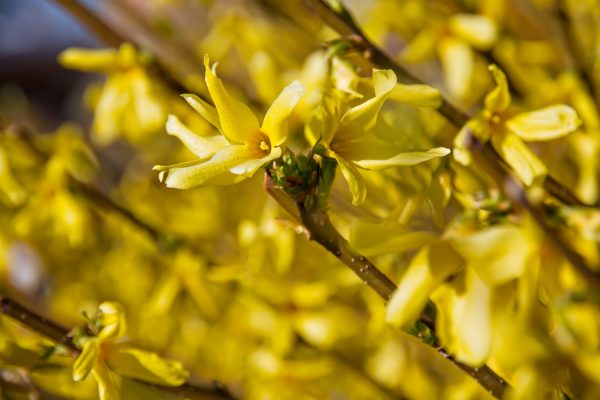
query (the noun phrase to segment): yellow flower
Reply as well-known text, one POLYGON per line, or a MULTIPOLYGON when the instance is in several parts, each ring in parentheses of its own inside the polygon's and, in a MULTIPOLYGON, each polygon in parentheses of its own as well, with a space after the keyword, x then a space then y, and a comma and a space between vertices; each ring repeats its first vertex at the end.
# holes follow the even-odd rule
POLYGON ((353 205, 359 205, 364 201, 366 194, 366 189, 364 181, 358 169, 373 170, 380 170, 393 167, 414 165, 437 157, 441 157, 450 153, 449 149, 440 147, 424 151, 410 152, 402 152, 390 143, 376 136, 373 132, 382 128, 378 119, 379 111, 385 101, 397 87, 397 79, 392 70, 373 70, 372 85, 374 96, 348 109, 339 98, 325 96, 320 107, 306 128, 306 135, 312 143, 320 141, 325 147, 325 155, 336 160, 340 167, 341 171, 349 186, 353 197, 353 205))
POLYGON ((455 14, 440 24, 435 24, 430 28, 422 30, 411 42, 404 53, 404 59, 409 62, 421 62, 434 55, 436 49, 443 68, 445 82, 451 95, 459 99, 463 99, 468 95, 475 70, 475 53, 473 49, 485 51, 490 49, 496 41, 498 36, 498 28, 495 22, 486 16, 474 14, 455 14))
POLYGON ((575 110, 567 105, 560 104, 551 106, 531 112, 521 113, 513 117, 507 112, 511 102, 506 76, 496 65, 489 66, 497 86, 485 97, 485 107, 479 114, 466 124, 456 137, 455 141, 454 158, 464 165, 468 165, 470 161, 469 151, 464 146, 465 139, 471 132, 481 141, 491 140, 492 145, 500 155, 512 168, 526 185, 530 185, 545 176, 547 172, 545 166, 534 153, 530 151, 523 141, 546 141, 564 136, 576 130, 580 126, 580 121, 575 110))
POLYGON ((95 100, 94 113, 94 120, 92 126, 92 138, 100 145, 107 145, 113 142, 118 136, 123 135, 133 142, 138 142, 159 131, 165 121, 167 112, 166 95, 167 91, 162 85, 156 82, 146 70, 147 56, 138 52, 130 43, 124 43, 118 50, 110 49, 87 49, 71 48, 66 50, 59 55, 59 61, 64 67, 87 72, 96 72, 107 74, 107 78, 95 100))
POLYGON ((126 377, 152 383, 169 386, 178 386, 184 383, 188 376, 188 373, 179 362, 166 360, 154 353, 138 349, 126 344, 116 342, 124 336, 126 331, 126 326, 123 308, 120 304, 112 302, 104 302, 99 306, 100 316, 99 321, 102 327, 97 336, 90 338, 86 337, 82 339, 84 343, 81 353, 73 365, 73 380, 77 382, 86 379, 91 372, 98 384, 99 396, 101 400, 121 399, 118 381, 119 376, 126 377))
POLYGON ((182 95, 192 107, 220 131, 223 136, 202 137, 190 131, 174 116, 169 117, 166 128, 168 133, 178 137, 200 160, 169 166, 155 166, 154 169, 161 171, 160 177, 168 187, 186 189, 209 184, 227 184, 234 183, 251 176, 264 165, 281 156, 283 144, 287 137, 287 119, 304 93, 303 85, 296 81, 284 88, 267 112, 261 125, 248 107, 228 94, 222 82, 216 75, 215 70, 216 64, 210 69, 208 56, 205 56, 206 82, 215 106, 211 106, 195 95, 188 94, 182 95))

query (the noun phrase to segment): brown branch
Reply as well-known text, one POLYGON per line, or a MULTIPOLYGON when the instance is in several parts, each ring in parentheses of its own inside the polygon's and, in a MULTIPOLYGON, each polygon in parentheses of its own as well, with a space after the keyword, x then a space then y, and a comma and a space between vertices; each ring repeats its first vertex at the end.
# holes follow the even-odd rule
MULTIPOLYGON (((267 172, 265 176, 265 190, 287 210, 296 208, 296 212, 289 212, 293 216, 300 219, 309 235, 309 239, 315 241, 352 270, 361 280, 375 291, 387 303, 398 287, 366 257, 354 249, 346 239, 342 237, 332 224, 326 212, 321 210, 307 210, 302 201, 296 202, 275 184, 267 172)), ((479 368, 474 368, 463 363, 448 354, 441 346, 434 344, 436 351, 471 376, 491 394, 497 398, 501 398, 508 385, 503 379, 487 366, 479 368)), ((427 307, 418 320, 428 327, 435 334, 435 316, 431 309, 427 307)))
MULTIPOLYGON (((405 68, 395 61, 376 45, 370 41, 357 24, 351 14, 344 8, 339 12, 330 7, 324 0, 299 0, 315 13, 328 25, 341 35, 349 37, 361 49, 364 56, 377 66, 394 70, 400 82, 411 84, 420 84, 425 83, 412 74, 405 68)), ((588 206, 580 200, 567 188, 548 175, 544 180, 543 185, 547 192, 567 205, 574 206, 588 206)), ((442 103, 438 110, 448 121, 459 129, 470 120, 470 115, 459 109, 442 96, 442 103)), ((503 163, 502 159, 496 153, 495 163, 503 163)))
MULTIPOLYGON (((157 56, 158 62, 152 66, 153 71, 157 77, 165 83, 176 93, 194 92, 211 105, 211 100, 198 91, 202 88, 190 84, 189 77, 199 69, 196 62, 185 57, 180 49, 174 49, 172 45, 165 43, 154 44, 159 41, 157 37, 147 30, 143 32, 146 39, 142 44, 139 38, 133 39, 120 34, 116 28, 115 23, 92 12, 77 0, 53 0, 76 18, 83 26, 109 46, 117 47, 123 43, 129 41, 140 47, 148 47, 157 56), (161 54, 160 49, 165 49, 161 54)), ((114 2, 107 2, 104 6, 118 7, 114 2)), ((115 13, 121 12, 125 14, 122 9, 118 8, 115 13)), ((135 24, 138 29, 140 24, 135 24)))
MULTIPOLYGON (((63 346, 69 350, 73 356, 80 355, 81 349, 74 343, 71 331, 51 320, 40 315, 17 302, 5 296, 0 296, 0 314, 4 315, 23 325, 27 328, 49 339, 59 345, 63 346)), ((208 399, 235 399, 222 384, 218 382, 202 386, 186 383, 180 386, 174 387, 165 386, 137 380, 135 381, 151 387, 162 392, 185 398, 208 399)))

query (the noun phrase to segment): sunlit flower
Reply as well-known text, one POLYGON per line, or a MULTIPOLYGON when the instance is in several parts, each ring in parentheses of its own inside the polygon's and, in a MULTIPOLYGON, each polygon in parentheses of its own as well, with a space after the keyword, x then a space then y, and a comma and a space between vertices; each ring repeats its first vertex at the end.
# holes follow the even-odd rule
POLYGON ((222 82, 216 75, 216 64, 210 69, 208 56, 205 56, 206 82, 215 106, 210 105, 195 95, 188 94, 182 95, 193 108, 218 129, 221 135, 206 137, 199 136, 189 130, 174 116, 169 117, 166 128, 168 133, 179 138, 199 159, 191 162, 168 166, 155 166, 154 169, 161 171, 160 177, 168 187, 187 189, 208 184, 225 184, 234 183, 252 176, 259 168, 282 155, 282 148, 288 133, 286 120, 304 93, 304 88, 297 80, 284 89, 268 110, 261 125, 248 107, 228 94, 222 82))
POLYGON ((527 147, 523 141, 546 141, 564 136, 576 130, 580 126, 580 121, 574 109, 566 105, 555 105, 531 112, 527 112, 512 116, 509 109, 511 98, 506 77, 498 67, 491 65, 490 69, 496 82, 496 88, 486 96, 484 109, 475 116, 461 131, 455 138, 454 158, 466 166, 470 161, 470 155, 464 144, 465 138, 471 133, 484 142, 489 140, 500 155, 512 168, 526 185, 530 185, 545 176, 547 172, 546 167, 538 157, 527 147))
POLYGON ((152 383, 170 386, 179 386, 187 380, 188 373, 179 362, 165 360, 154 353, 138 349, 129 345, 116 342, 125 335, 126 326, 123 308, 120 304, 111 302, 104 302, 99 307, 100 314, 99 321, 101 328, 96 337, 79 338, 83 344, 82 351, 73 365, 73 380, 77 382, 82 380, 92 373, 98 384, 99 396, 101 400, 111 400, 121 398, 117 381, 118 375, 152 383), (114 374, 113 370, 119 374, 114 374))
POLYGON ((431 159, 449 154, 450 150, 446 148, 436 148, 424 151, 410 152, 404 152, 386 141, 381 139, 373 134, 378 123, 378 114, 385 100, 389 97, 396 87, 397 81, 395 74, 390 70, 373 70, 372 87, 374 96, 357 105, 350 107, 338 97, 324 96, 322 104, 306 128, 307 137, 314 143, 319 141, 325 146, 325 155, 336 160, 350 188, 353 199, 353 204, 358 205, 364 201, 366 194, 366 187, 363 179, 358 169, 373 170, 380 170, 393 167, 414 165, 431 159))
POLYGON ((130 43, 124 43, 118 50, 112 49, 89 49, 71 48, 66 50, 59 55, 59 62, 65 67, 87 72, 96 72, 106 74, 107 78, 94 99, 94 118, 92 126, 92 137, 99 145, 108 145, 121 135, 134 142, 138 142, 159 131, 163 125, 167 115, 166 90, 162 84, 156 82, 154 77, 146 70, 149 63, 148 55, 137 51, 130 43))

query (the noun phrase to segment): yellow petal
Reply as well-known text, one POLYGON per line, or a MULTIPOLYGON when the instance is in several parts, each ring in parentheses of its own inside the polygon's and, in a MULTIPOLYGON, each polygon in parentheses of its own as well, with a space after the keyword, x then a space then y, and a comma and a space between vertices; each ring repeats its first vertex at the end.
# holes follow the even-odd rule
POLYGON ((130 95, 126 78, 120 74, 114 74, 109 76, 102 89, 101 94, 95 109, 93 125, 92 126, 92 138, 98 145, 106 145, 111 143, 120 133, 122 129, 120 123, 123 119, 130 101, 130 95))
POLYGON ((389 70, 373 70, 373 75, 372 79, 375 92, 374 97, 354 107, 344 114, 341 120, 338 134, 346 139, 355 139, 364 135, 375 125, 378 113, 386 99, 397 84, 397 78, 393 71, 389 70))
POLYGON ((321 138, 326 145, 328 145, 332 142, 333 136, 337 129, 339 124, 339 109, 337 101, 332 97, 328 95, 324 95, 319 105, 312 116, 309 121, 305 126, 305 134, 310 144, 313 145, 321 138))
POLYGON ((485 109, 493 113, 503 111, 508 108, 511 102, 511 97, 506 76, 496 65, 490 65, 489 69, 492 73, 496 86, 485 98, 485 109))
POLYGON ((134 348, 127 345, 114 345, 111 349, 107 358, 107 362, 113 370, 122 376, 160 385, 171 386, 178 386, 184 383, 189 375, 181 363, 177 361, 168 360, 161 358, 158 354, 134 348))
POLYGON ((349 186, 353 199, 352 201, 353 205, 360 205, 364 200, 366 196, 366 187, 362 176, 356 167, 339 156, 333 152, 333 156, 336 160, 345 179, 349 186))
POLYGON ((101 320, 103 327, 97 337, 100 341, 115 340, 123 336, 126 331, 126 327, 125 312, 123 306, 115 302, 104 302, 98 307, 102 314, 101 320))
POLYGON ((498 32, 496 24, 491 20, 484 16, 469 14, 456 14, 450 18, 449 27, 454 34, 470 44, 480 50, 487 50, 493 45, 497 38, 498 32))
POLYGON ((467 95, 471 85, 471 80, 473 73, 474 64, 473 53, 468 44, 461 40, 451 37, 447 37, 441 40, 438 48, 441 62, 443 66, 444 79, 449 91, 454 97, 463 98, 467 95))
POLYGON ((435 51, 439 38, 439 32, 434 29, 422 29, 411 41, 402 53, 403 60, 410 63, 418 63, 426 61, 435 56, 435 51))
POLYGON ((215 107, 209 104, 202 99, 198 96, 193 94, 181 94, 181 97, 183 97, 191 107, 210 123, 218 129, 222 134, 221 122, 220 124, 219 116, 215 107))
POLYGON ((442 157, 448 155, 450 152, 449 148, 439 147, 425 151, 400 153, 393 157, 387 159, 377 160, 355 160, 354 163, 361 168, 372 170, 379 170, 399 166, 409 166, 418 164, 422 162, 430 160, 434 158, 442 157))
POLYGON ((118 54, 114 49, 93 49, 69 48, 60 53, 58 57, 59 63, 66 68, 89 72, 109 72, 117 66, 118 54))
POLYGON ((511 119, 506 124, 507 128, 524 140, 529 141, 543 141, 558 138, 566 135, 576 130, 581 123, 574 109, 566 105, 555 105, 539 110, 526 113, 522 113, 511 119))
POLYGON ((491 310, 491 294, 490 290, 470 267, 467 267, 462 274, 451 282, 441 287, 431 296, 438 309, 438 317, 436 323, 436 330, 443 344, 455 355, 457 359, 472 366, 479 366, 485 363, 490 352, 492 343, 491 310))
POLYGON ((211 70, 209 63, 209 58, 205 54, 204 65, 206 70, 205 75, 206 84, 213 100, 219 116, 219 120, 224 134, 231 143, 244 143, 248 137, 259 129, 259 123, 252 111, 246 105, 230 96, 227 92, 222 82, 216 75, 214 70, 216 63, 211 70))
MULTIPOLYGON (((177 168, 170 169, 165 180, 167 187, 182 189, 190 189, 204 184, 208 184, 212 179, 225 175, 231 175, 230 169, 246 162, 251 158, 245 145, 232 145, 224 148, 214 154, 212 158, 199 164, 187 167, 177 168)), ((230 177, 231 182, 235 181, 234 177, 230 177)))
POLYGON ((416 106, 437 108, 441 105, 442 99, 440 92, 436 89, 428 85, 420 84, 413 84, 409 85, 403 84, 397 84, 391 93, 389 98, 399 102, 416 106))
POLYGON ((116 385, 107 366, 102 362, 98 362, 93 370, 93 374, 98 384, 99 398, 101 400, 121 400, 118 387, 116 385))
POLYGON ((176 137, 193 153, 197 156, 202 159, 209 157, 228 144, 224 137, 219 135, 210 137, 204 137, 196 134, 190 130, 174 115, 169 115, 166 125, 166 130, 168 134, 176 137))
POLYGON ((542 162, 527 146, 520 138, 510 133, 505 135, 496 135, 492 136, 492 143, 495 149, 517 174, 522 181, 528 186, 532 185, 534 181, 538 181, 546 175, 547 171, 545 166, 542 162))
POLYGON ((370 223, 362 221, 357 221, 351 225, 349 242, 361 253, 367 256, 377 256, 385 254, 401 253, 410 250, 418 249, 432 244, 439 240, 439 234, 428 231, 411 231, 397 224, 392 225, 379 222, 375 223, 370 223))
POLYGON ((386 322, 396 327, 407 327, 413 324, 425 307, 430 294, 438 286, 451 274, 459 270, 463 266, 463 261, 446 242, 438 245, 421 249, 413 259, 407 269, 402 276, 397 288, 388 304, 386 312, 386 322))
POLYGON ((255 159, 247 161, 230 169, 230 172, 237 175, 242 175, 246 177, 252 176, 257 170, 271 161, 276 159, 280 157, 282 153, 281 147, 275 147, 268 155, 259 159, 255 159))
POLYGON ((452 240, 452 245, 475 269, 483 281, 490 286, 501 285, 521 276, 525 269, 532 253, 531 240, 521 228, 508 225, 497 225, 464 237, 452 240))
POLYGON ((88 376, 95 364, 98 356, 99 350, 99 343, 97 339, 91 339, 84 345, 81 354, 77 358, 73 366, 73 380, 77 382, 83 380, 88 376))
POLYGON ((282 144, 287 137, 287 119, 291 114, 296 105, 300 100, 304 93, 304 87, 299 81, 295 81, 283 89, 279 96, 275 99, 265 116, 261 130, 269 136, 272 146, 278 146, 282 144))

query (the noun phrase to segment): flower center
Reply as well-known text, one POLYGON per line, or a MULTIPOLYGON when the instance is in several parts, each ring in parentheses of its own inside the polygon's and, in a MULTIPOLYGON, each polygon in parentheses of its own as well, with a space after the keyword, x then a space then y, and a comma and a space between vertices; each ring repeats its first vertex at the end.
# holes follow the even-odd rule
POLYGON ((249 137, 246 143, 248 150, 253 153, 253 155, 259 158, 265 156, 269 154, 271 150, 271 145, 269 137, 265 133, 261 131, 257 131, 249 137))

